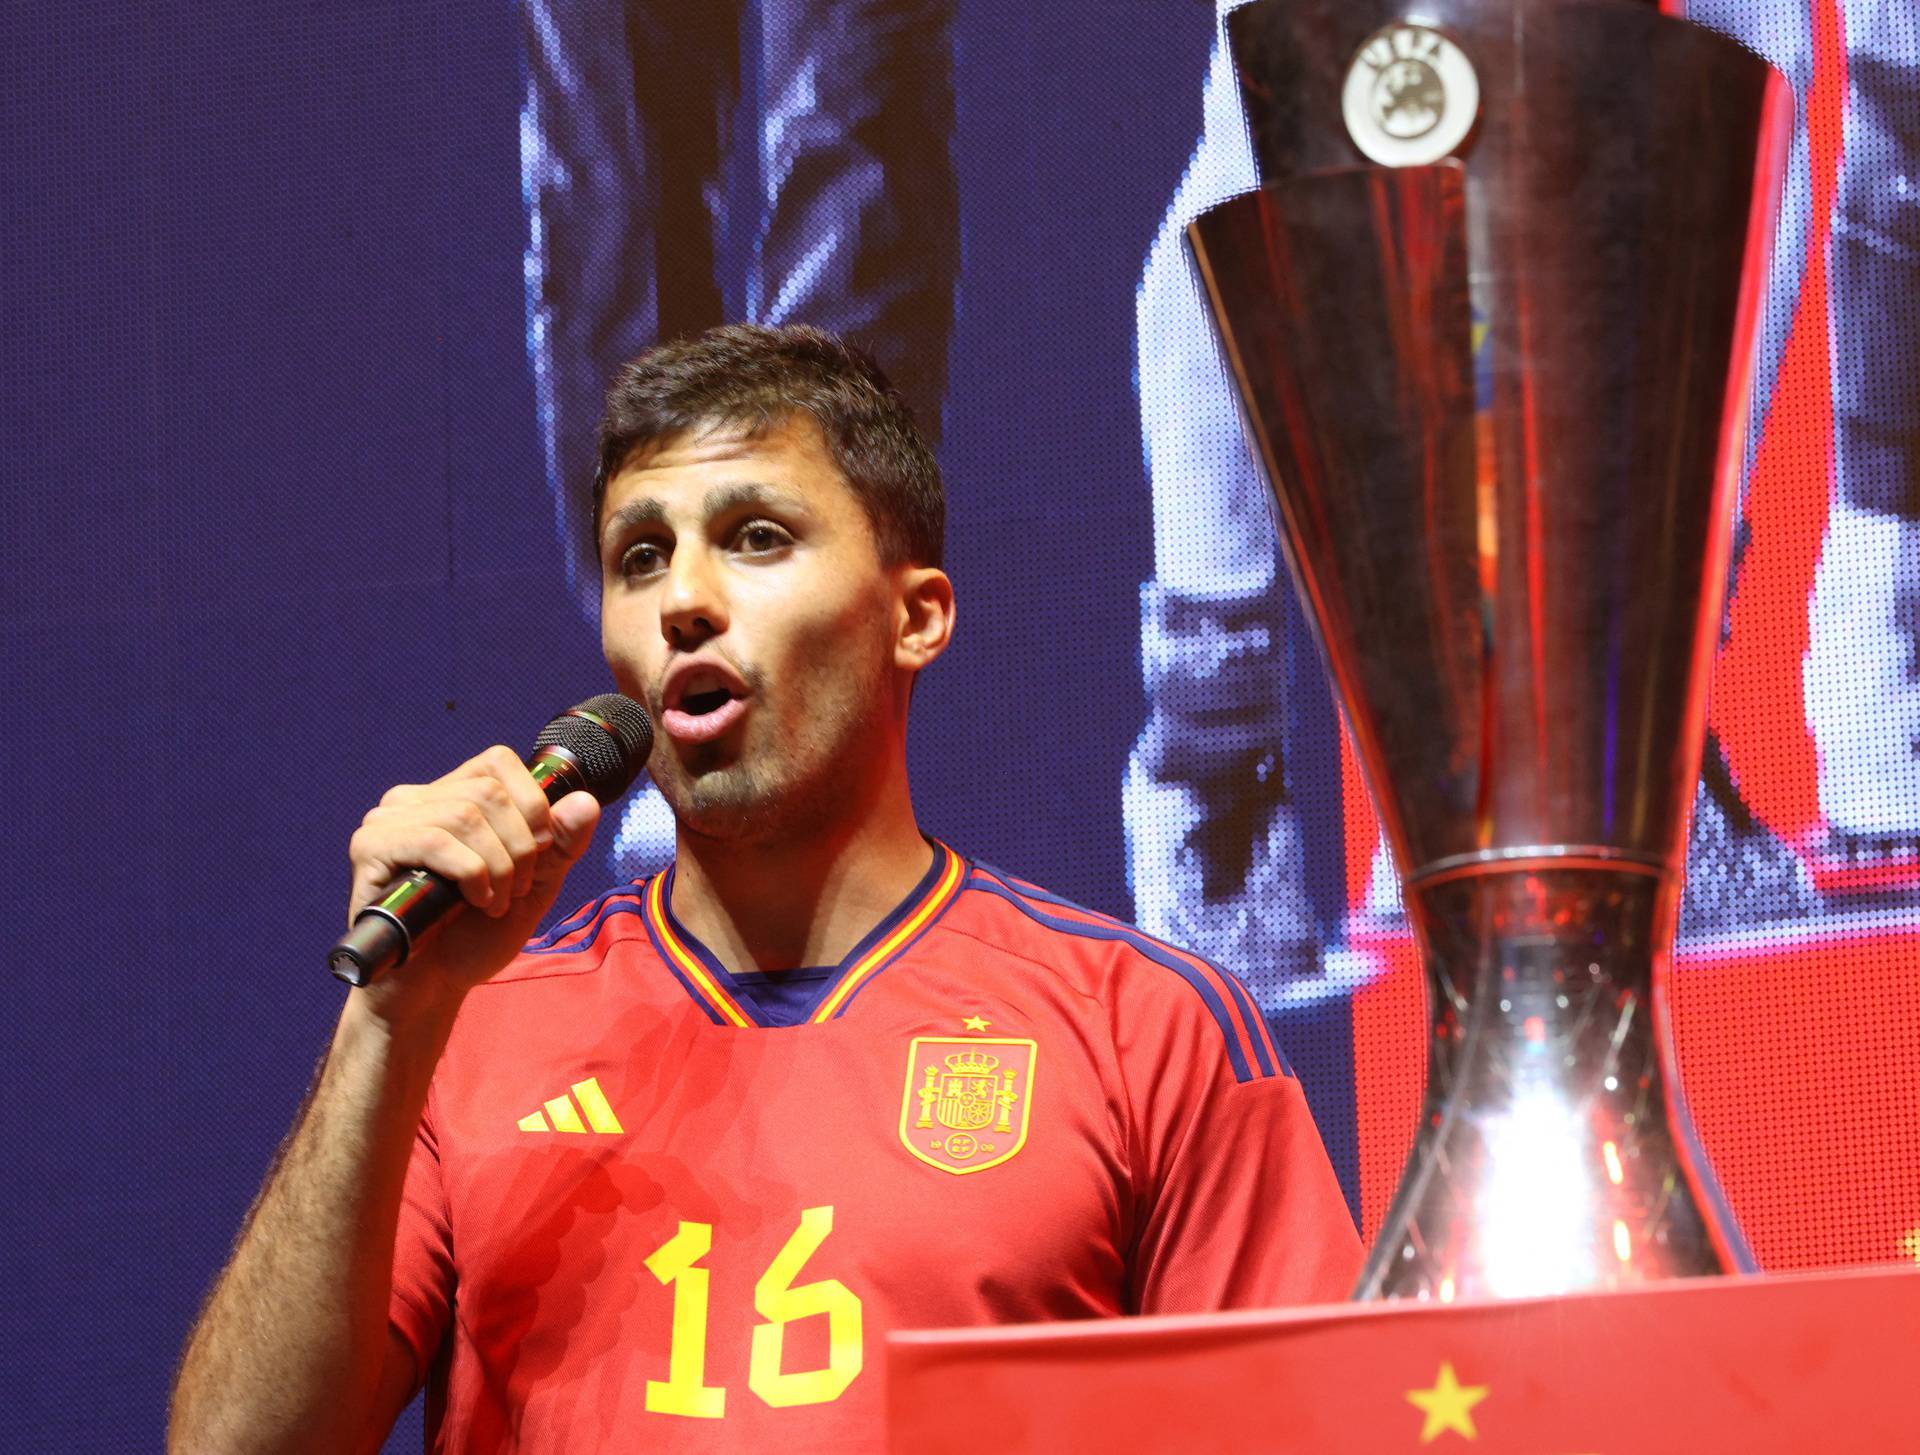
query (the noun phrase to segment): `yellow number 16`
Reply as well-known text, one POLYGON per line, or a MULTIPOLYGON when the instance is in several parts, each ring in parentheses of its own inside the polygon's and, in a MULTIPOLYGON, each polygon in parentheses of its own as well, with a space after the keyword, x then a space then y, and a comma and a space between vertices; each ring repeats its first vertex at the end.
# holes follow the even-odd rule
MULTIPOLYGON (((833 1229, 832 1207, 804 1209, 798 1226, 754 1286, 754 1305, 763 1322, 753 1328, 748 1382, 751 1390, 768 1406, 783 1407, 830 1402, 841 1395, 863 1368, 863 1314, 859 1299, 838 1280, 828 1279, 797 1285, 793 1281, 833 1229), (790 1372, 781 1369, 787 1324, 822 1313, 828 1317, 829 1361, 824 1369, 790 1372)), ((713 1229, 711 1224, 681 1221, 676 1234, 646 1259, 646 1266, 661 1283, 674 1288, 668 1379, 645 1383, 645 1407, 650 1411, 700 1418, 720 1418, 725 1414, 726 1389, 704 1382, 711 1273, 698 1265, 711 1249, 713 1229)))

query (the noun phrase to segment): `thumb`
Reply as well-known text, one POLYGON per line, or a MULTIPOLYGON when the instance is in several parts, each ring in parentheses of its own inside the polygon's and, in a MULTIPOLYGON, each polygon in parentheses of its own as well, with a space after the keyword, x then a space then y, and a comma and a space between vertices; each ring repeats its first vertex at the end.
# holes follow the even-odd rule
POLYGON ((601 806, 592 794, 584 790, 576 790, 559 800, 550 810, 550 819, 554 832, 553 848, 549 858, 559 862, 554 866, 562 872, 582 855, 590 844, 601 815, 601 806))

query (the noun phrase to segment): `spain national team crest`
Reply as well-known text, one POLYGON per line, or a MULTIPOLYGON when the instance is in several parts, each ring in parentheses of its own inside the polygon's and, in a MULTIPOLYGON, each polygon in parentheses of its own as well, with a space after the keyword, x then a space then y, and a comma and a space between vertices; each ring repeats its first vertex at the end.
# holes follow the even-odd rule
POLYGON ((1028 1135, 1037 1045, 1032 1039, 916 1037, 911 1041, 900 1123, 901 1141, 917 1159, 959 1176, 1006 1163, 1025 1145, 1028 1135))

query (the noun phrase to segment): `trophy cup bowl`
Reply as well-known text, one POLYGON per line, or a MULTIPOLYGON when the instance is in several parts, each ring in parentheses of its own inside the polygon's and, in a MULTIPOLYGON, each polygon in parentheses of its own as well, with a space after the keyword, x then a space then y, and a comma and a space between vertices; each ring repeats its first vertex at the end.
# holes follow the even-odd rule
POLYGON ((1355 1297, 1444 1299, 1550 1294, 1753 1266, 1692 1133, 1675 1072, 1662 988, 1673 940, 1748 416, 1750 360, 1792 103, 1783 79, 1734 41, 1629 0, 1424 0, 1411 17, 1388 0, 1256 0, 1227 21, 1263 187, 1201 215, 1187 234, 1254 450, 1273 492, 1283 548, 1306 604, 1394 858, 1427 978, 1431 1026, 1425 1099, 1409 1160, 1355 1297))

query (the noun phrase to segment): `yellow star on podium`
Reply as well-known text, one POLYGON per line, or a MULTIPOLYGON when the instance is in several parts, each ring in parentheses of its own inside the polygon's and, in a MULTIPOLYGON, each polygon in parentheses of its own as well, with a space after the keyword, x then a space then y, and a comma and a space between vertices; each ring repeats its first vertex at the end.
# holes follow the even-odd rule
POLYGON ((965 1030, 983 1032, 988 1029, 990 1022, 979 1016, 975 1015, 964 1019, 965 1030))
POLYGON ((1434 1387, 1406 1391, 1405 1398, 1426 1414, 1420 1438, 1423 1444, 1430 1443, 1443 1433, 1451 1431, 1469 1440, 1478 1439, 1471 1413, 1473 1407, 1489 1396, 1490 1386, 1461 1386, 1450 1362, 1442 1361, 1434 1387))

